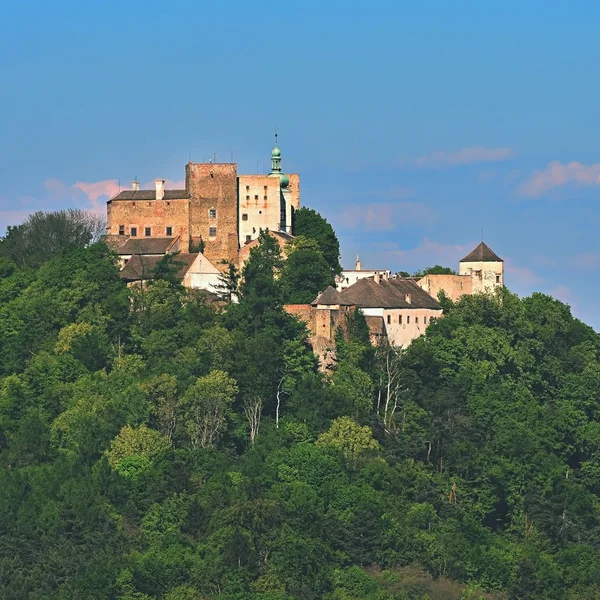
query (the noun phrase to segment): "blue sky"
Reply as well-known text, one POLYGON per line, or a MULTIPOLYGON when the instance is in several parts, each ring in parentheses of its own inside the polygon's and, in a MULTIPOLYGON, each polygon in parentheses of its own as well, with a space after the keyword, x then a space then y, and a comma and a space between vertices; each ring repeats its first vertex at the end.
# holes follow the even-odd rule
POLYGON ((0 101, 0 232, 35 210, 75 206, 102 210, 107 196, 136 177, 146 183, 159 176, 181 182, 189 153, 196 162, 217 153, 217 160, 229 160, 232 152, 242 174, 268 170, 274 127, 279 126, 284 171, 301 173, 301 202, 323 213, 333 224, 341 241, 343 265, 351 267, 358 252, 365 266, 412 271, 438 262, 456 268, 458 260, 483 238, 506 262, 506 285, 523 296, 537 289, 570 303, 574 314, 600 330, 599 288, 600 254, 596 233, 600 224, 600 121, 598 117, 600 39, 597 34, 600 6, 593 2, 387 2, 241 2, 155 1, 33 2, 5 6, 0 44, 0 68, 4 83, 0 101))

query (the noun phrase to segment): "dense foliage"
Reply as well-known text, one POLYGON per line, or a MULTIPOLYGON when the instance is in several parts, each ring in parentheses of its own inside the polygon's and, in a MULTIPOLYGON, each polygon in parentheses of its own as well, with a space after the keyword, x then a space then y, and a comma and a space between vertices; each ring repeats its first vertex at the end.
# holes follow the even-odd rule
POLYGON ((7 600, 37 599, 175 600, 213 598, 224 600, 491 598, 568 600, 600 598, 599 525, 600 463, 600 345, 597 333, 572 317, 567 306, 540 293, 522 300, 509 293, 464 298, 404 352, 368 345, 368 330, 362 313, 350 313, 347 334, 337 334, 338 364, 332 376, 319 374, 302 325, 281 310, 286 292, 279 249, 271 236, 262 236, 244 271, 239 302, 220 312, 172 280, 168 270, 145 289, 128 289, 120 282, 114 256, 102 245, 76 249, 34 269, 5 268, 0 275, 0 597, 7 600))
POLYGON ((322 253, 325 260, 329 266, 333 275, 341 274, 342 268, 339 261, 340 255, 339 241, 331 225, 316 211, 307 207, 303 207, 293 212, 293 230, 295 236, 302 236, 314 240, 318 245, 322 253))
MULTIPOLYGON (((9 226, 6 235, 0 239, 0 260, 7 259, 22 267, 40 266, 49 258, 67 250, 97 241, 106 229, 104 218, 80 209, 69 209, 54 212, 47 212, 39 211, 29 216, 25 222, 17 226, 9 226)), ((8 263, 2 261, 0 265, 8 263)))

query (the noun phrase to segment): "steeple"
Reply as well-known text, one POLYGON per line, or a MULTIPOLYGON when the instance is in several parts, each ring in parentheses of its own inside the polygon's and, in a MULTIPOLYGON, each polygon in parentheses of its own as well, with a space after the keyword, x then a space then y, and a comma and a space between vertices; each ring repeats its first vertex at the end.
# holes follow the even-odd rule
POLYGON ((278 134, 276 128, 275 137, 275 146, 271 153, 271 159, 272 165, 271 170, 271 174, 281 174, 281 152, 278 146, 278 134))

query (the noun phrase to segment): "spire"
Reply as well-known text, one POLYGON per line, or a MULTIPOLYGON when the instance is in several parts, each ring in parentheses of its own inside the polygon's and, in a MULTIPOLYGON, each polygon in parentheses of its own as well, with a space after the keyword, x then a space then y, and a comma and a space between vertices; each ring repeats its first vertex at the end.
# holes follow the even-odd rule
POLYGON ((276 127, 275 132, 275 146, 271 153, 271 160, 272 164, 271 171, 272 174, 281 174, 281 152, 278 147, 278 131, 276 127))
POLYGON ((361 269, 361 263, 359 259, 359 256, 357 255, 355 266, 355 270, 358 271, 362 270, 361 269))

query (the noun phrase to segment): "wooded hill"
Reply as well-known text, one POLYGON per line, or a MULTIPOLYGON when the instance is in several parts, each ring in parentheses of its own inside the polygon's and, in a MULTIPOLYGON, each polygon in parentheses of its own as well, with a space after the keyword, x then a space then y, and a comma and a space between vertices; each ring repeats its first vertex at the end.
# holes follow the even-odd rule
MULTIPOLYGON (((497 296, 465 296, 405 351, 370 346, 363 315, 351 314, 347 335, 337 335, 337 365, 330 377, 319 374, 303 326, 281 310, 297 272, 274 278, 274 269, 281 269, 279 248, 264 235, 245 269, 239 304, 219 310, 177 283, 167 263, 160 277, 144 290, 128 289, 120 280, 115 257, 103 244, 66 246, 32 264, 0 258, 0 597, 6 600, 43 599, 395 600, 432 598, 600 599, 600 462, 600 336, 571 315, 568 306, 540 293, 521 299, 507 291, 497 296)), ((299 251, 318 253, 335 270, 316 241, 299 245, 299 251)))

